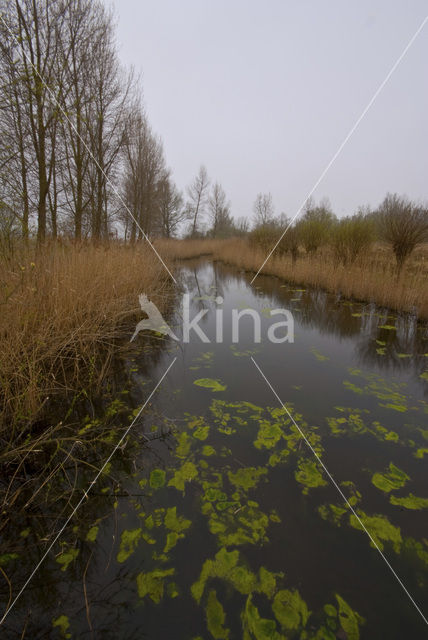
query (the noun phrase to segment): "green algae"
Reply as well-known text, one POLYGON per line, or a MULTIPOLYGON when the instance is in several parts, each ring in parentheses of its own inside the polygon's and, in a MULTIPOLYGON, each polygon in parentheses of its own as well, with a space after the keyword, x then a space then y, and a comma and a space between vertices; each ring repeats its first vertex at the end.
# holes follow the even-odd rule
POLYGON ((224 627, 226 616, 223 607, 217 598, 216 592, 215 590, 211 590, 208 595, 206 609, 207 628, 215 640, 227 640, 229 637, 230 631, 224 627))
POLYGON ((259 429, 256 440, 254 442, 254 446, 259 449, 265 448, 268 449, 272 449, 279 441, 283 436, 283 431, 279 423, 272 423, 266 420, 261 420, 259 429))
POLYGON ((90 528, 86 536, 86 540, 91 542, 95 542, 96 539, 98 534, 99 528, 99 526, 94 526, 90 528))
POLYGON ((218 379, 204 378, 199 378, 192 383, 198 386, 209 389, 214 392, 220 392, 226 390, 226 385, 222 384, 218 379))
POLYGON ((69 548, 56 557, 56 562, 62 565, 61 571, 65 571, 68 567, 76 558, 79 554, 79 549, 69 548))
POLYGON ((150 474, 150 478, 149 483, 150 483, 150 487, 154 489, 158 489, 164 486, 166 481, 166 474, 165 470, 156 468, 158 469, 153 469, 150 474))
POLYGON ((393 505, 400 506, 410 510, 420 510, 428 508, 428 498, 423 498, 415 496, 411 493, 407 496, 403 497, 398 497, 391 495, 390 499, 390 503, 393 505))
POLYGON ((315 356, 318 361, 326 361, 330 358, 322 354, 314 347, 311 348, 311 353, 315 356))
POLYGON ((245 608, 242 614, 243 634, 243 640, 252 640, 253 637, 256 640, 286 640, 285 637, 278 633, 276 628, 276 624, 274 620, 262 618, 256 606, 253 604, 251 595, 249 595, 247 599, 245 608))
POLYGON ((216 452, 214 448, 210 445, 205 445, 202 449, 202 455, 208 457, 215 455, 216 452))
POLYGON ((309 489, 327 485, 327 483, 318 467, 316 460, 300 459, 297 466, 297 469, 294 474, 297 481, 304 486, 303 493, 307 495, 309 489))
POLYGON ((335 596, 338 603, 339 611, 339 620, 342 628, 345 632, 348 640, 359 640, 360 636, 359 629, 359 625, 364 624, 364 619, 356 612, 352 609, 346 601, 337 594, 335 596))
POLYGON ((174 475, 168 483, 168 486, 173 486, 178 490, 184 492, 185 487, 185 483, 194 480, 198 476, 198 472, 197 468, 194 463, 188 461, 183 464, 183 466, 176 470, 174 475))
POLYGON ((180 533, 187 529, 191 526, 191 521, 187 519, 182 516, 177 516, 177 507, 175 506, 166 510, 164 521, 165 527, 171 531, 178 533, 180 533))
POLYGON ((250 489, 255 487, 263 476, 267 474, 267 469, 263 468, 246 467, 244 468, 240 468, 234 473, 229 470, 228 475, 229 480, 233 485, 246 491, 250 489))
POLYGON ((60 632, 61 638, 65 638, 67 639, 72 637, 68 631, 70 627, 69 617, 65 615, 61 615, 52 621, 52 628, 58 628, 60 632))
POLYGON ((130 530, 126 530, 122 532, 121 537, 119 551, 117 555, 117 561, 121 563, 125 562, 134 552, 142 535, 142 527, 130 530))
POLYGON ((15 553, 6 553, 8 554, 4 554, 0 555, 0 567, 3 566, 16 559, 19 558, 19 554, 15 553))
POLYGON ((387 493, 400 488, 404 486, 409 479, 408 475, 397 467, 391 462, 389 466, 389 472, 383 473, 383 474, 378 472, 373 475, 372 482, 377 488, 387 493))
POLYGON ((290 631, 306 626, 310 613, 305 601, 301 597, 297 590, 280 590, 275 596, 272 605, 273 612, 276 618, 283 628, 290 631))
MULTIPOLYGON (((373 539, 369 544, 374 548, 378 547, 383 552, 385 542, 391 543, 395 552, 399 553, 402 543, 402 538, 400 528, 395 526, 388 520, 386 516, 381 515, 367 516, 364 512, 359 510, 357 513, 361 521, 373 539)), ((350 523, 353 528, 364 531, 363 526, 355 515, 351 513, 350 518, 350 523)))
POLYGON ((137 588, 139 597, 142 598, 149 596, 154 603, 158 604, 162 599, 164 595, 165 583, 165 578, 174 574, 175 570, 171 568, 166 570, 158 569, 147 573, 141 572, 137 577, 137 588))
POLYGON ((201 441, 205 441, 207 438, 209 434, 210 427, 207 425, 203 425, 205 426, 200 426, 196 428, 193 432, 193 437, 201 441))
POLYGON ((186 458, 190 452, 192 444, 192 439, 190 435, 186 432, 181 432, 176 438, 178 443, 175 450, 175 455, 180 458, 186 458))
POLYGON ((234 550, 229 552, 223 547, 215 556, 214 560, 210 559, 206 560, 203 564, 199 579, 191 586, 191 592, 194 599, 199 603, 204 592, 206 584, 209 579, 218 578, 225 580, 231 584, 239 593, 247 595, 251 593, 255 588, 257 584, 257 578, 253 573, 244 567, 238 565, 239 557, 239 550, 234 550))

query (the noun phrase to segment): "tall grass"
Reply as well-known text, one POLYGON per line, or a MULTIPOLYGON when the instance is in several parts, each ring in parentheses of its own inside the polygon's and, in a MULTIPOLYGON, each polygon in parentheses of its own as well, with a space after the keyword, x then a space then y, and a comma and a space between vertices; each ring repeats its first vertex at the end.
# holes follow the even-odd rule
POLYGON ((145 291, 161 310, 165 309, 171 290, 168 275, 147 245, 130 248, 117 244, 101 247, 55 243, 41 248, 22 246, 0 255, 0 459, 31 433, 32 426, 39 418, 50 398, 69 392, 77 392, 89 384, 99 384, 107 372, 115 343, 126 330, 127 336, 139 310, 138 294, 145 291))
MULTIPOLYGON (((428 245, 422 245, 413 254, 406 264, 398 279, 395 259, 391 250, 381 243, 375 243, 352 263, 345 266, 338 260, 333 248, 325 245, 314 254, 302 253, 295 262, 289 254, 279 256, 275 251, 264 267, 262 273, 277 276, 289 282, 323 288, 331 292, 339 292, 346 297, 367 301, 372 301, 395 310, 414 313, 421 319, 428 320, 428 245)), ((268 251, 264 251, 244 238, 233 238, 225 240, 179 240, 158 241, 158 249, 171 260, 207 255, 251 272, 257 272, 267 255, 268 251)))

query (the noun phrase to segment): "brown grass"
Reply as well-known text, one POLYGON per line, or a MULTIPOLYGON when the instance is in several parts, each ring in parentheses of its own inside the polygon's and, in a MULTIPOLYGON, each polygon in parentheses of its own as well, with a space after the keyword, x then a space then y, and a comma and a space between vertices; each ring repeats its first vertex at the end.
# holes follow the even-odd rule
POLYGON ((79 246, 56 243, 38 250, 34 247, 15 249, 14 253, 0 256, 0 443, 4 455, 24 435, 39 416, 48 396, 55 396, 70 390, 76 393, 87 385, 101 382, 107 372, 115 341, 132 326, 139 309, 138 294, 143 291, 164 311, 171 288, 167 273, 146 244, 132 249, 116 244, 109 247, 79 246))
MULTIPOLYGON (((326 246, 313 257, 306 255, 301 256, 294 265, 289 255, 279 257, 274 253, 263 269, 262 273, 277 276, 289 282, 323 288, 331 292, 339 292, 346 297, 366 301, 371 301, 398 311, 413 312, 421 319, 428 320, 428 246, 424 245, 417 249, 405 266, 398 281, 396 277, 394 256, 387 246, 377 244, 353 264, 346 267, 337 263, 331 250, 326 246)), ((157 248, 169 259, 184 259, 208 254, 212 257, 251 272, 257 272, 266 257, 266 253, 249 244, 248 239, 238 238, 225 240, 178 240, 158 241, 157 248)))

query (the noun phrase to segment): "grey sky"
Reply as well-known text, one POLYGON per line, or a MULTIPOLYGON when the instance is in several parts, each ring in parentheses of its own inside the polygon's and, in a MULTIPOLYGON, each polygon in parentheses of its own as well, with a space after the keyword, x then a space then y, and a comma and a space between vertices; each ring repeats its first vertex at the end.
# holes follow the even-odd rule
MULTIPOLYGON (((168 162, 178 186, 183 189, 204 162, 211 178, 221 182, 232 202, 233 216, 250 216, 256 192, 272 192, 276 212, 293 215, 348 132, 428 12, 428 1, 278 0, 115 0, 121 61, 141 71, 145 103, 152 127, 163 139, 168 162)), ((317 191, 315 197, 329 196, 336 214, 352 213, 359 204, 376 205, 388 191, 397 191, 425 201, 428 197, 428 28, 427 24, 317 191)))

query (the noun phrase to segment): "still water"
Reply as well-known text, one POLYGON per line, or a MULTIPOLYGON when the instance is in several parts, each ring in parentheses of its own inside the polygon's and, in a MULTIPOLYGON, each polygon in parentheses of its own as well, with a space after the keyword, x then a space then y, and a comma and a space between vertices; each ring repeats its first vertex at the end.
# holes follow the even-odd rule
MULTIPOLYGON (((115 425, 134 417, 175 356, 176 361, 121 448, 12 610, 0 631, 7 638, 145 638, 155 640, 264 639, 420 639, 428 637, 428 627, 379 552, 379 548, 422 612, 428 616, 428 330, 409 317, 399 317, 373 305, 351 302, 323 292, 289 285, 275 278, 259 276, 252 286, 248 275, 221 265, 201 261, 184 263, 180 275, 183 289, 191 293, 193 317, 199 310, 208 309, 200 325, 212 342, 203 344, 195 335, 188 344, 138 335, 133 353, 127 358, 107 411, 105 457, 115 445, 115 425), (271 318, 270 309, 289 308, 296 324, 294 343, 272 344, 267 338, 267 328, 282 318, 271 318), (231 309, 251 308, 260 311, 262 342, 255 345, 251 318, 241 320, 239 344, 232 344, 231 309), (223 343, 215 343, 217 296, 223 296, 223 343), (351 511, 298 431, 302 431, 352 506, 351 511), (284 404, 284 409, 252 361, 257 363, 284 404)), ((18 591, 42 555, 49 512, 40 517, 17 518, 15 539, 2 566, 18 591)), ((57 531, 74 505, 63 504, 53 527, 57 531)), ((180 334, 179 305, 170 325, 180 334)), ((82 416, 81 428, 90 429, 94 415, 82 416)), ((10 593, 2 584, 2 611, 10 593)), ((87 471, 89 480, 102 462, 87 471)))

